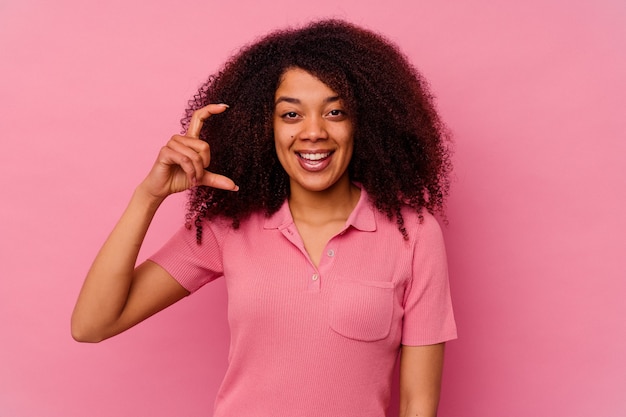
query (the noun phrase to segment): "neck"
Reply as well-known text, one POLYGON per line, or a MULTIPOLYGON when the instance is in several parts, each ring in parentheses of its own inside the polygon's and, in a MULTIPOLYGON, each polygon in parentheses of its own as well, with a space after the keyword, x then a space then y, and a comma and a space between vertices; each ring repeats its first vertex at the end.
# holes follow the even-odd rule
POLYGON ((308 223, 322 223, 338 219, 345 220, 349 217, 358 202, 360 195, 360 189, 351 183, 347 176, 328 189, 321 191, 308 191, 292 185, 291 193, 289 197, 289 204, 290 210, 295 221, 304 221, 308 223))

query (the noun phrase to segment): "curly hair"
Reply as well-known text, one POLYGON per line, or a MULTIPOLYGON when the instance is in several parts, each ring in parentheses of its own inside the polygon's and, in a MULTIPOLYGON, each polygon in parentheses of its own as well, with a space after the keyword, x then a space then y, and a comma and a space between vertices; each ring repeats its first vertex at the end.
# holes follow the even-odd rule
POLYGON ((231 219, 234 229, 251 213, 261 211, 270 216, 279 209, 289 194, 289 178, 278 160, 274 146, 273 119, 275 92, 286 69, 300 68, 312 74, 340 95, 344 101, 354 123, 354 152, 348 169, 351 180, 360 183, 370 196, 375 207, 396 223, 404 238, 408 237, 401 211, 406 207, 415 210, 422 219, 422 209, 443 214, 445 199, 449 190, 449 175, 451 171, 451 152, 449 136, 435 109, 433 97, 424 78, 397 47, 381 35, 344 21, 332 19, 315 22, 301 28, 290 28, 276 31, 245 47, 227 61, 220 71, 209 78, 189 102, 182 125, 186 130, 194 111, 210 103, 227 103, 230 107, 226 112, 206 120, 199 137, 211 145, 211 171, 228 176, 241 187, 237 193, 201 186, 191 189, 186 217, 186 227, 196 226, 197 241, 201 241, 203 220, 221 216, 231 219))

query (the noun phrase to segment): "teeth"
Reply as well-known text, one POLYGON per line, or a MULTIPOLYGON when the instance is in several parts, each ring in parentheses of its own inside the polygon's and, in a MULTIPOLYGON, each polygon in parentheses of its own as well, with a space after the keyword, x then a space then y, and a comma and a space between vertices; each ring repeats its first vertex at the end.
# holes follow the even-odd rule
POLYGON ((305 153, 307 154, 301 153, 299 154, 301 158, 312 161, 317 161, 325 158, 329 156, 331 152, 326 152, 328 153, 305 153))

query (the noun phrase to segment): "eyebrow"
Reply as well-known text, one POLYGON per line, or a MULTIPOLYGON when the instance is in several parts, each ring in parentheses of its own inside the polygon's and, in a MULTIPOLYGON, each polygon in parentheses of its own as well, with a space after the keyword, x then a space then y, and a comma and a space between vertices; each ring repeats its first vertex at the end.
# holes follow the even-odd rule
MULTIPOLYGON (((285 96, 281 96, 276 99, 275 104, 276 105, 280 103, 281 102, 285 102, 293 104, 301 104, 300 100, 296 98, 285 96)), ((340 96, 331 96, 329 97, 328 97, 323 100, 324 104, 335 102, 340 100, 340 96)))

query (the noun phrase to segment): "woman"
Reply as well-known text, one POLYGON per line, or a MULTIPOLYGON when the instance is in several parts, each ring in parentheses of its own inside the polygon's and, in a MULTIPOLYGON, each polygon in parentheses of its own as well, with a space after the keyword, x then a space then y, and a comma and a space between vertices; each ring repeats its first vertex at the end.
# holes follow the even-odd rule
POLYGON ((437 411, 445 341, 457 337, 450 301, 445 252, 440 229, 431 212, 441 211, 448 188, 449 155, 444 132, 423 79, 398 50, 381 36, 341 21, 331 20, 276 32, 243 49, 206 82, 191 102, 183 123, 186 133, 173 136, 162 150, 146 179, 137 187, 125 212, 98 254, 86 278, 72 317, 72 335, 79 341, 96 342, 118 334, 218 278, 227 279, 231 335, 230 364, 215 404, 215 417, 226 416, 383 416, 387 408, 394 364, 401 353, 401 416, 434 416, 437 411), (169 194, 191 189, 186 225, 150 259, 135 267, 140 246, 157 208, 169 194))

